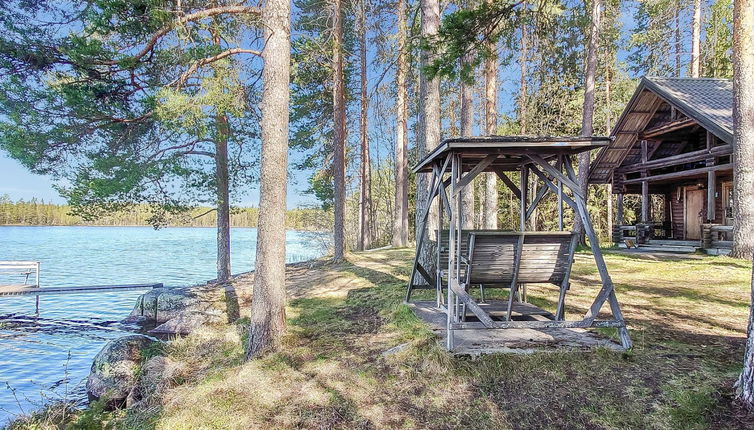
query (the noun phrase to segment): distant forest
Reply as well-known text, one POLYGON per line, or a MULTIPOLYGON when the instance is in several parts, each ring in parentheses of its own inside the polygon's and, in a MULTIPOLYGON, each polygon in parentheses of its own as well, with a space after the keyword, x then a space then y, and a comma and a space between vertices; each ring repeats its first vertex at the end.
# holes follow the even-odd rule
MULTIPOLYGON (((107 226, 150 226, 149 218, 153 215, 149 205, 143 204, 131 206, 126 210, 102 217, 92 221, 87 221, 78 216, 71 214, 72 206, 48 203, 34 198, 27 201, 22 199, 14 201, 5 195, 0 197, 0 225, 31 225, 68 226, 88 225, 107 226)), ((286 227, 290 229, 307 230, 321 230, 327 228, 327 220, 331 220, 331 214, 318 208, 299 208, 286 211, 286 227)), ((186 213, 172 217, 168 222, 169 226, 216 227, 216 211, 209 207, 196 207, 186 213)), ((231 227, 257 227, 258 208, 233 208, 231 214, 231 227)))

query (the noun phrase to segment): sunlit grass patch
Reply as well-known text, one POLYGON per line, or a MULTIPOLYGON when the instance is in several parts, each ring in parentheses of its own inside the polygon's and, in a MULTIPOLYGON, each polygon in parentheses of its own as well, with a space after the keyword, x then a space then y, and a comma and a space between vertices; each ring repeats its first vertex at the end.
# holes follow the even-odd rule
MULTIPOLYGON (((699 257, 689 260, 649 260, 608 252, 605 257, 636 347, 623 355, 603 349, 587 352, 541 352, 525 355, 490 355, 474 358, 452 356, 443 349, 436 336, 403 302, 412 256, 411 248, 350 254, 348 262, 321 265, 299 273, 290 287, 297 292, 286 308, 288 329, 279 351, 248 363, 244 356, 249 321, 246 317, 226 326, 207 328, 145 353, 145 360, 162 353, 180 369, 173 387, 130 410, 111 413, 92 409, 81 422, 102 422, 113 427, 138 429, 261 428, 544 428, 659 429, 733 427, 729 402, 721 392, 740 370, 741 349, 748 311, 750 269, 746 263, 727 258, 699 257)), ((578 319, 585 313, 602 284, 590 253, 578 253, 565 308, 569 319, 578 319)), ((551 285, 530 285, 527 301, 553 312, 559 288, 551 285)), ((508 289, 487 289, 487 298, 506 299, 508 289)), ((416 297, 434 301, 434 291, 418 291, 416 297)), ((599 329, 601 334, 615 338, 615 329, 599 329)))

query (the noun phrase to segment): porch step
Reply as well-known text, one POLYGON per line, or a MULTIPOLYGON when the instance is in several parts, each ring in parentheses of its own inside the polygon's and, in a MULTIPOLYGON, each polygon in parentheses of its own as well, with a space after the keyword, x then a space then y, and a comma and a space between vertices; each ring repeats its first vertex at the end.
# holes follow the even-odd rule
POLYGON ((676 246, 693 247, 697 248, 701 246, 700 240, 680 240, 668 239, 664 240, 660 239, 649 239, 649 244, 653 246, 657 245, 660 246, 676 246))
POLYGON ((639 244, 638 247, 643 250, 647 251, 662 252, 685 253, 694 253, 699 248, 694 246, 682 246, 660 245, 656 245, 649 243, 651 244, 639 244))

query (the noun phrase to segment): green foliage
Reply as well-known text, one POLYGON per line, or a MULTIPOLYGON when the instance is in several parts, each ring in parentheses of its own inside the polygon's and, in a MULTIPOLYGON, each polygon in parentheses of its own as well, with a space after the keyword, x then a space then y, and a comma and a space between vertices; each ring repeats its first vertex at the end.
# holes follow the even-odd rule
POLYGON ((733 73, 732 68, 732 42, 733 38, 732 31, 733 18, 732 11, 733 9, 732 0, 715 0, 710 6, 710 10, 704 26, 705 38, 701 47, 701 76, 710 77, 732 78, 733 73))
MULTIPOLYGON (((295 167, 312 171, 309 177, 309 193, 315 195, 322 204, 323 209, 328 210, 333 204, 334 193, 332 176, 333 132, 334 123, 333 108, 333 63, 332 8, 330 2, 323 0, 295 0, 294 5, 299 11, 292 25, 296 35, 292 42, 291 110, 290 114, 291 136, 290 145, 304 153, 303 160, 295 167)), ((343 6, 344 58, 344 80, 346 103, 351 103, 356 89, 356 61, 349 61, 348 55, 355 52, 355 20, 352 7, 345 2, 343 6)))
POLYGON ((678 8, 680 2, 676 0, 638 0, 638 6, 634 15, 636 26, 629 39, 629 47, 633 50, 628 57, 631 71, 639 75, 672 76, 676 75, 674 63, 675 63, 673 44, 675 31, 674 20, 675 15, 680 12, 678 8))
POLYGON ((474 7, 462 8, 443 16, 441 26, 436 37, 422 39, 420 43, 420 49, 431 54, 431 61, 425 68, 424 72, 429 76, 442 76, 454 79, 460 78, 468 82, 472 80, 473 70, 485 59, 494 54, 485 42, 497 43, 505 34, 515 28, 517 20, 521 18, 516 9, 520 2, 504 0, 506 1, 481 2, 474 7), (460 65, 460 59, 470 55, 473 60, 460 65))
MULTIPOLYGON (((151 218, 155 226, 164 225, 166 218, 201 204, 217 204, 214 151, 218 141, 228 142, 231 194, 237 199, 253 178, 256 159, 254 152, 258 134, 253 105, 256 91, 254 78, 259 69, 233 55, 217 55, 243 43, 255 44, 256 38, 241 34, 252 22, 243 15, 219 15, 206 19, 179 21, 180 17, 208 8, 203 2, 167 2, 163 0, 101 0, 66 3, 21 0, 8 2, 0 13, 0 22, 5 30, 0 37, 0 147, 31 170, 60 178, 60 191, 85 219, 92 219, 145 202, 155 209, 151 218)), ((223 6, 232 2, 220 1, 213 5, 223 6)))

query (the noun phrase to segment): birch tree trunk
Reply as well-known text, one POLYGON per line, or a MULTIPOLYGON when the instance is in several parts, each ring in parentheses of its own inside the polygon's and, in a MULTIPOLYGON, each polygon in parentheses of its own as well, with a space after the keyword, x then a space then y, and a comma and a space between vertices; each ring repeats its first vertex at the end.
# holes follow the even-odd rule
POLYGON ((333 174, 334 182, 334 260, 339 261, 344 258, 345 240, 345 143, 346 136, 345 121, 345 101, 344 86, 342 4, 341 0, 333 0, 333 14, 334 18, 333 27, 333 92, 334 140, 333 174))
POLYGON ((230 238, 230 218, 229 195, 228 150, 228 140, 230 131, 227 116, 221 114, 216 116, 217 137, 215 140, 215 160, 216 170, 215 174, 216 186, 217 212, 217 258, 216 262, 217 266, 217 282, 225 282, 231 277, 230 238))
POLYGON ((400 247, 405 247, 408 243, 408 162, 407 91, 408 53, 408 33, 406 0, 398 0, 398 60, 396 76, 397 93, 396 106, 397 125, 395 166, 396 166, 395 212, 393 226, 393 246, 400 247))
MULTIPOLYGON (((473 136, 473 87, 461 79, 461 130, 460 134, 463 136, 473 136)), ((474 229, 475 213, 475 192, 474 188, 475 184, 473 182, 465 187, 462 196, 462 206, 461 223, 462 229, 474 229)), ((469 59, 464 59, 465 64, 469 59)))
POLYGON ((359 219, 360 230, 358 240, 358 249, 363 250, 368 249, 371 245, 372 234, 371 229, 371 176, 368 134, 368 116, 367 83, 366 10, 366 0, 361 0, 359 6, 359 29, 360 71, 361 84, 360 93, 360 137, 361 153, 359 219))
MULTIPOLYGON (((597 63, 597 54, 599 33, 601 0, 592 0, 590 34, 587 49, 587 57, 585 67, 585 89, 582 120, 581 136, 588 137, 593 135, 593 121, 595 105, 595 79, 597 63)), ((578 157, 578 184, 585 196, 588 196, 588 181, 590 158, 590 152, 581 152, 578 157)), ((575 225, 574 229, 576 233, 583 237, 584 231, 584 227, 580 217, 575 217, 575 225)))
POLYGON ((692 45, 691 54, 690 75, 692 78, 696 78, 700 76, 700 44, 701 22, 701 0, 694 0, 692 27, 692 45))
MULTIPOLYGON (((492 54, 485 61, 485 132, 488 136, 497 134, 497 47, 493 42, 487 41, 488 48, 492 54)), ((483 223, 482 228, 487 229, 498 229, 498 202, 497 177, 495 173, 489 172, 483 174, 485 186, 485 191, 483 213, 483 223)), ((486 0, 489 4, 493 0, 486 0)))
POLYGON ((734 220, 733 247, 731 256, 750 259, 754 250, 754 91, 754 21, 754 0, 736 0, 734 4, 733 57, 734 76, 733 80, 734 100, 733 116, 734 124, 734 198, 733 204, 734 220))
POLYGON ((290 66, 290 0, 267 0, 262 11, 266 44, 262 54, 264 65, 262 76, 264 84, 261 103, 261 128, 262 142, 260 176, 260 195, 255 280, 252 296, 250 331, 247 352, 247 359, 254 358, 277 348, 285 327, 285 224, 288 142, 290 66))

